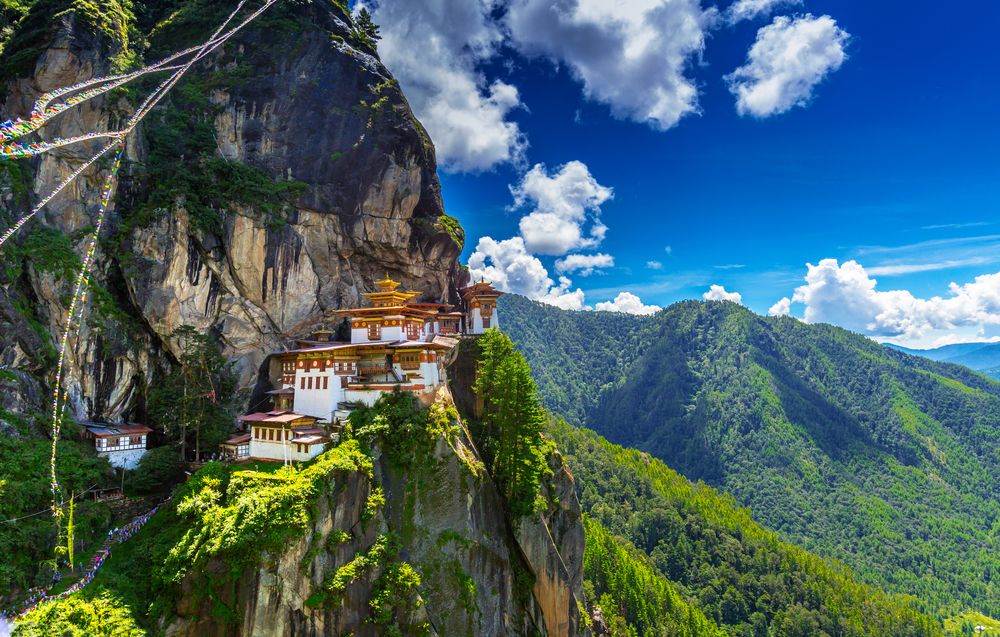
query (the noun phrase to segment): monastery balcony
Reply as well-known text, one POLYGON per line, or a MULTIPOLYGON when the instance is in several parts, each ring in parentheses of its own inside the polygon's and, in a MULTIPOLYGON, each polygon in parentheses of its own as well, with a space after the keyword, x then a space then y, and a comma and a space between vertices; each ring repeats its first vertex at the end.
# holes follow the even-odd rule
POLYGON ((392 372, 393 368, 391 365, 387 365, 383 363, 370 364, 368 363, 360 363, 357 368, 357 376, 362 377, 388 374, 392 372))

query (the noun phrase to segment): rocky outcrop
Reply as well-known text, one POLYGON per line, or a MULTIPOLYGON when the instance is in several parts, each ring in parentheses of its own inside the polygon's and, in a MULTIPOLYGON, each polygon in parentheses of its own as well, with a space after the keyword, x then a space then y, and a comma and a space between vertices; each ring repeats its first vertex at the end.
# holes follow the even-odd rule
MULTIPOLYGON (((431 635, 454 637, 534 635, 572 636, 582 634, 577 599, 581 599, 583 529, 572 478, 555 455, 552 467, 558 471, 548 495, 563 498, 544 515, 513 528, 504 513, 504 505, 464 426, 456 433, 439 437, 430 457, 421 460, 414 468, 400 469, 382 455, 376 461, 372 480, 358 474, 339 479, 324 493, 314 509, 311 531, 280 554, 266 556, 261 567, 245 573, 232 589, 207 596, 201 586, 205 573, 186 580, 175 618, 165 629, 170 637, 242 637, 280 635, 308 637, 348 634, 364 637, 386 634, 384 627, 372 622, 373 587, 386 566, 378 566, 357 576, 338 599, 321 593, 330 576, 388 535, 398 540, 397 560, 409 563, 420 576, 419 597, 408 620, 412 626, 425 622, 431 635), (375 516, 364 519, 373 491, 384 495, 385 503, 375 516), (211 610, 218 597, 236 616, 228 623, 211 610), (341 541, 330 541, 340 532, 341 541)), ((226 571, 224 563, 208 569, 226 571)))
MULTIPOLYGON (((151 380, 178 355, 170 333, 184 324, 215 336, 246 387, 250 387, 267 352, 282 348, 296 325, 327 310, 356 305, 375 278, 387 273, 434 300, 453 298, 461 274, 456 260, 461 248, 437 223, 443 212, 433 147, 398 87, 373 50, 357 41, 349 15, 335 3, 319 2, 279 6, 205 61, 185 81, 199 99, 164 104, 210 122, 216 145, 214 157, 250 166, 276 182, 302 183, 280 215, 262 215, 253 202, 220 202, 218 227, 207 229, 193 222, 187 193, 179 192, 167 206, 153 207, 148 198, 161 185, 150 180, 148 129, 130 140, 127 161, 107 234, 95 279, 128 322, 103 309, 90 310, 67 357, 70 404, 77 417, 141 417, 142 395, 151 380)), ((16 280, 2 280, 0 319, 12 325, 0 335, 0 362, 45 380, 49 370, 40 331, 56 341, 63 328, 69 280, 30 268, 16 280)), ((3 114, 23 116, 39 93, 108 72, 119 47, 69 13, 60 17, 29 75, 8 82, 3 114)), ((24 234, 45 225, 73 237, 80 252, 82 230, 90 226, 105 165, 88 172, 47 208, 44 218, 23 229, 24 234)), ((118 126, 131 107, 125 95, 95 100, 57 120, 44 135, 55 137, 118 126)), ((45 193, 93 152, 88 148, 70 148, 28 164, 30 193, 45 193)), ((18 206, 8 182, 4 200, 13 212, 18 206)), ((13 404, 16 392, 5 393, 4 404, 13 404)), ((199 26, 209 34, 214 23, 199 26)))

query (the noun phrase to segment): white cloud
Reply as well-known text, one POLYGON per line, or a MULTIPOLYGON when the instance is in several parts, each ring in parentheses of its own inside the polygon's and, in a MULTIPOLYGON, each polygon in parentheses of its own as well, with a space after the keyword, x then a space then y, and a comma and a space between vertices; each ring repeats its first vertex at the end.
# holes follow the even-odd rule
POLYGON ((668 255, 672 255, 673 250, 672 246, 668 245, 666 246, 665 246, 664 250, 668 255))
POLYGON ((613 190, 598 183, 584 163, 577 161, 570 161, 550 174, 542 164, 537 164, 526 173, 519 184, 510 188, 514 201, 514 209, 530 205, 535 209, 520 220, 519 229, 529 253, 559 256, 575 249, 593 247, 602 241, 608 229, 598 218, 600 206, 613 196, 613 190), (586 231, 583 227, 589 222, 591 226, 586 231))
POLYGON ((556 261, 555 265, 557 272, 570 273, 577 273, 581 276, 588 276, 600 269, 614 266, 614 257, 608 254, 600 253, 591 255, 577 254, 572 254, 556 261))
POLYGON ((790 315, 791 299, 784 297, 769 308, 768 313, 769 316, 786 316, 790 315))
POLYGON ((744 20, 754 19, 760 16, 769 14, 775 9, 781 6, 793 5, 797 5, 801 4, 801 0, 736 0, 729 8, 726 12, 727 21, 731 24, 744 20))
POLYGON ((638 296, 628 292, 620 292, 613 301, 596 303, 595 309, 600 311, 619 312, 641 315, 651 315, 661 310, 661 307, 654 305, 645 305, 638 296))
POLYGON ((805 304, 805 321, 832 323, 867 335, 911 341, 922 339, 937 330, 951 330, 968 327, 983 328, 1000 325, 1000 273, 982 275, 963 285, 951 282, 948 297, 919 298, 906 290, 878 291, 876 282, 856 260, 839 264, 836 259, 823 259, 817 265, 807 264, 806 283, 795 290, 792 301, 805 304))
POLYGON ((429 132, 443 168, 450 171, 481 171, 502 163, 523 161, 526 141, 517 124, 508 119, 511 111, 522 106, 516 86, 500 81, 488 82, 476 67, 494 56, 504 34, 491 16, 496 7, 494 0, 409 0, 405 2, 384 0, 367 3, 381 29, 382 38, 378 46, 380 57, 400 83, 417 117, 429 132))
POLYGON ((539 301, 568 310, 583 310, 592 308, 585 305, 585 294, 581 289, 571 290, 571 280, 565 277, 559 277, 559 285, 552 288, 543 296, 538 298, 539 301))
POLYGON ((479 240, 475 252, 470 256, 468 264, 473 279, 484 279, 492 282, 500 289, 533 298, 544 296, 552 286, 553 282, 541 261, 527 252, 522 238, 516 237, 499 242, 489 237, 484 237, 479 240))
POLYGON ((651 260, 646 262, 646 268, 654 270, 662 270, 663 266, 663 263, 657 260, 651 260))
POLYGON ((742 304, 742 295, 738 292, 730 292, 725 289, 725 287, 717 284, 713 284, 708 291, 703 294, 703 299, 710 301, 730 301, 738 304, 742 304))
POLYGON ((513 45, 527 55, 540 55, 566 65, 583 86, 584 94, 590 99, 610 105, 613 115, 649 124, 660 131, 671 128, 685 115, 698 112, 698 91, 693 81, 684 75, 686 68, 705 48, 706 31, 717 21, 718 13, 714 8, 702 9, 699 0, 621 0, 614 2, 603 0, 511 0, 506 19, 513 45))
POLYGON ((973 257, 966 259, 956 259, 925 263, 897 263, 880 265, 866 269, 869 274, 879 276, 891 276, 933 271, 978 265, 988 264, 996 261, 997 257, 973 257))
POLYGON ((528 253, 522 237, 515 237, 502 241, 497 241, 489 237, 484 237, 479 240, 475 252, 470 256, 468 264, 471 276, 475 280, 482 278, 493 283, 498 289, 519 294, 566 309, 586 309, 584 302, 584 293, 581 289, 571 290, 571 281, 565 277, 560 277, 559 284, 555 285, 541 261, 536 257, 528 253))
POLYGON ((737 110, 742 115, 749 114, 758 117, 766 117, 785 112, 796 106, 803 106, 810 100, 814 89, 829 73, 838 69, 846 58, 845 47, 850 34, 838 27, 835 20, 828 16, 817 17, 807 15, 793 19, 785 16, 776 17, 773 22, 758 31, 756 41, 748 53, 747 64, 738 68, 726 78, 732 92, 737 98, 737 110))

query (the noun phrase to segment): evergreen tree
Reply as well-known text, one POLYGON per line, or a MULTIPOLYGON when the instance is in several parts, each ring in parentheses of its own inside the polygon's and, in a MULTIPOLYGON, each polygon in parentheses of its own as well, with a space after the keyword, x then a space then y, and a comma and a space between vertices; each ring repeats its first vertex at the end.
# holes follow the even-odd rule
POLYGON ((237 400, 236 377, 211 336, 200 333, 190 326, 181 326, 172 335, 177 341, 181 350, 178 367, 152 389, 150 396, 150 414, 155 423, 161 426, 169 439, 178 445, 181 459, 186 459, 189 448, 193 446, 193 458, 200 459, 204 453, 213 451, 233 430, 235 406, 237 400))
POLYGON ((542 476, 548 471, 547 454, 550 445, 542 435, 545 417, 530 369, 523 355, 515 349, 511 339, 498 330, 490 329, 479 340, 480 353, 474 390, 484 405, 479 430, 480 444, 492 473, 508 502, 514 517, 526 516, 534 510, 542 476))
POLYGON ((362 7, 355 18, 356 32, 368 44, 374 48, 376 44, 381 38, 379 25, 374 22, 370 13, 365 7, 362 7))

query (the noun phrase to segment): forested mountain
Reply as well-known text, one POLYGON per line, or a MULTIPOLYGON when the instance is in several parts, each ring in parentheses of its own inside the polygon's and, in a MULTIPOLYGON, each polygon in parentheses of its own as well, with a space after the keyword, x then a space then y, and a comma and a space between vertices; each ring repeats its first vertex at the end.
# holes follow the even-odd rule
POLYGON ((929 349, 912 349, 896 345, 887 346, 910 354, 927 358, 937 361, 958 364, 991 376, 1000 379, 1000 343, 960 343, 929 349))
MULTIPOLYGON (((545 343, 551 351, 574 339, 573 328, 555 333, 544 327, 556 312, 567 322, 587 313, 570 313, 504 297, 504 326, 529 356, 547 404, 556 410, 564 395, 586 407, 585 424, 616 443, 648 451, 691 479, 701 479, 733 495, 738 504, 751 507, 755 519, 787 540, 818 554, 843 560, 864 579, 889 591, 916 595, 930 612, 958 612, 968 607, 994 616, 1000 612, 1000 561, 996 548, 996 524, 1000 514, 1000 472, 995 463, 1000 445, 1000 384, 960 367, 919 358, 885 348, 868 339, 828 325, 808 325, 791 318, 764 318, 732 303, 681 302, 646 320, 625 319, 633 329, 610 329, 601 347, 582 348, 574 368, 556 364, 533 343, 545 343), (596 399, 589 396, 596 385, 602 387, 596 399)), ((599 319, 613 324, 617 315, 604 315, 599 319)))
POLYGON ((732 636, 779 635, 790 637, 832 635, 940 635, 939 624, 915 610, 913 598, 891 598, 875 588, 861 584, 850 570, 780 541, 775 534, 762 528, 729 498, 702 484, 693 484, 648 454, 615 446, 592 432, 553 420, 548 428, 575 474, 583 511, 588 515, 585 564, 585 589, 612 621, 622 615, 644 635, 670 634, 668 615, 657 624, 648 608, 657 599, 673 597, 687 601, 732 636))

